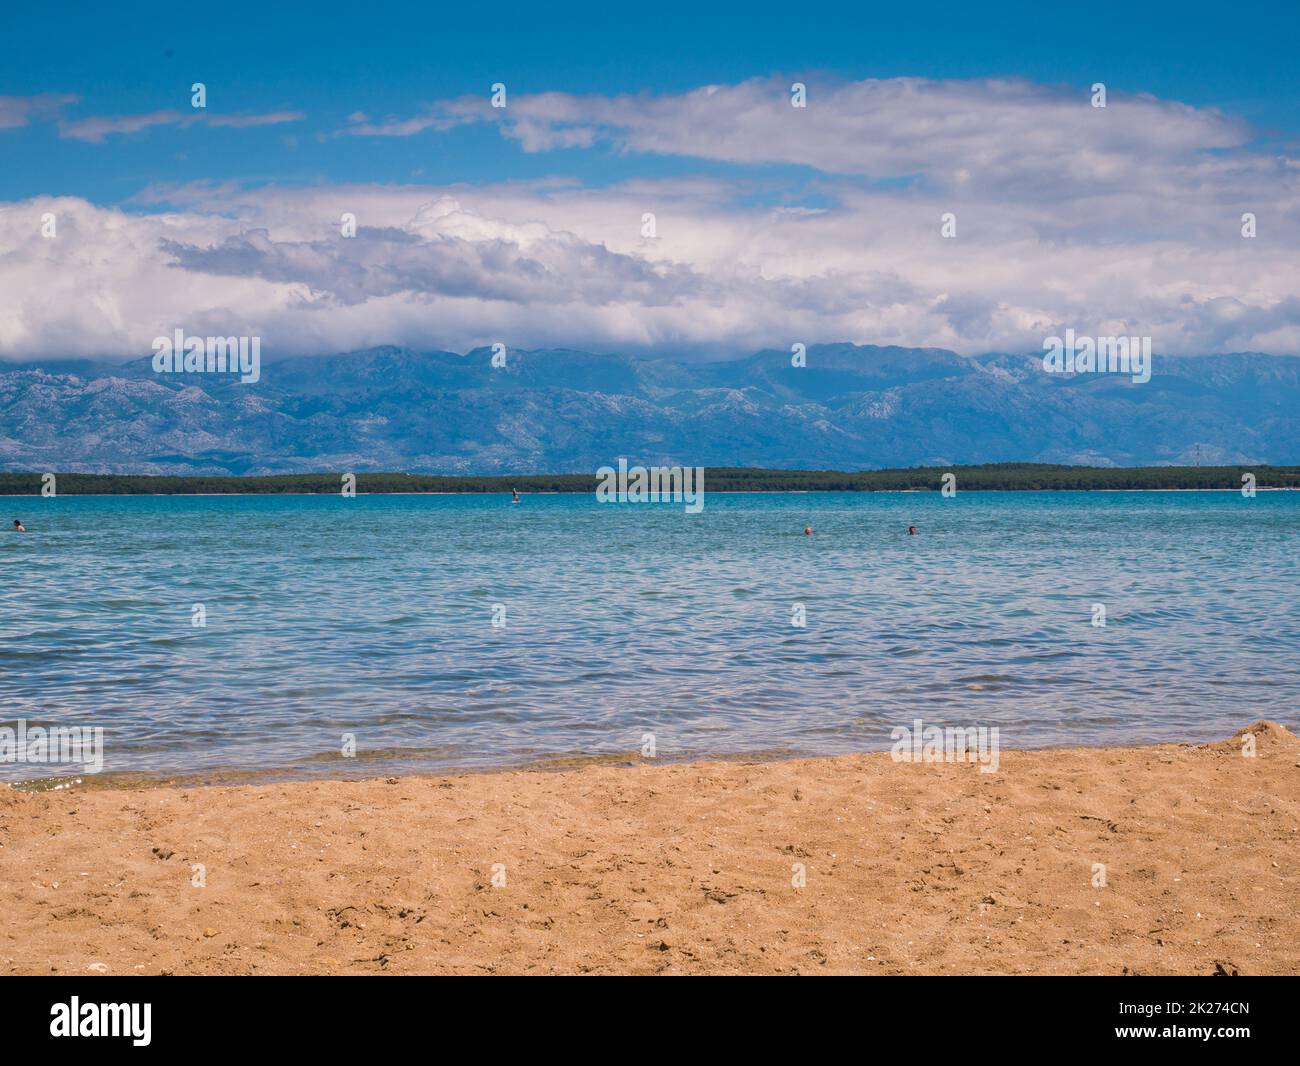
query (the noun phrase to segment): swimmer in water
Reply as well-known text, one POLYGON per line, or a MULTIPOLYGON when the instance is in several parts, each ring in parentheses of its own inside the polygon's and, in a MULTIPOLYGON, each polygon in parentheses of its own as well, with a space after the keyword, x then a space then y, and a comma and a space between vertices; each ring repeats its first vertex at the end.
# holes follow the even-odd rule
POLYGON ((909 526, 908 535, 917 535, 917 528, 914 526, 909 526))
POLYGON ((14 531, 19 532, 26 532, 25 527, 19 519, 13 520, 13 525, 14 531))
POLYGON ((806 526, 803 531, 803 535, 808 536, 813 535, 813 528, 810 526, 806 526))

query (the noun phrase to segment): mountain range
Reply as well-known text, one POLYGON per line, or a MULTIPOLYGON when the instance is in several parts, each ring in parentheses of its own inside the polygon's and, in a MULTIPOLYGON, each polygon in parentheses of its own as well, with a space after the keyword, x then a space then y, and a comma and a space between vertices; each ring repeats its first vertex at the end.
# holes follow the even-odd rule
POLYGON ((941 350, 838 344, 809 346, 805 366, 792 366, 789 350, 767 350, 733 360, 702 362, 567 350, 509 350, 499 367, 486 347, 462 354, 387 346, 347 353, 264 360, 259 382, 244 385, 228 374, 156 374, 148 357, 123 363, 95 359, 0 365, 0 470, 157 474, 261 474, 318 471, 400 471, 453 474, 590 472, 625 455, 633 463, 849 470, 908 466, 1024 461, 1110 466, 1300 462, 1300 357, 1249 353, 1155 358, 1150 382, 1134 383, 1128 376, 1048 374, 1039 355, 966 356, 941 350))

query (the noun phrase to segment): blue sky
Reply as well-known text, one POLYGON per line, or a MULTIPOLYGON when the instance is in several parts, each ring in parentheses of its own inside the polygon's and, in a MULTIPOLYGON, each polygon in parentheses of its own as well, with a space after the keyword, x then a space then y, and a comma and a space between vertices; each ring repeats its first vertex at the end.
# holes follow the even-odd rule
POLYGON ((1300 22, 1296 5, 934 5, 657 4, 652 6, 499 4, 453 10, 379 2, 358 8, 329 5, 132 5, 129 14, 73 3, 11 10, 0 48, 0 359, 140 355, 175 329, 262 337, 269 357, 393 344, 462 351, 488 343, 725 356, 765 347, 840 341, 943 347, 967 353, 1040 350, 1047 335, 1150 335, 1155 352, 1300 351, 1300 67, 1293 54, 1300 22), (506 108, 487 105, 495 82, 507 86, 506 108), (205 83, 207 108, 191 108, 192 83, 205 83), (807 85, 807 108, 792 107, 792 83, 807 85))
POLYGON ((777 74, 814 79, 1021 77, 1041 84, 1085 87, 1100 79, 1117 90, 1224 109, 1255 123, 1261 137, 1293 140, 1300 131, 1300 15, 1294 3, 1105 4, 925 4, 660 3, 637 10, 602 2, 553 5, 507 2, 458 7, 381 1, 364 4, 137 4, 124 14, 91 4, 9 5, 0 66, 0 95, 74 94, 82 100, 63 112, 70 118, 188 108, 190 84, 205 81, 212 113, 303 112, 305 119, 258 129, 156 129, 95 144, 61 137, 50 122, 34 122, 0 141, 0 199, 58 193, 118 204, 152 182, 235 179, 246 182, 453 182, 566 173, 596 184, 645 173, 670 174, 692 169, 671 158, 628 160, 615 151, 530 155, 481 127, 366 144, 329 137, 355 110, 376 116, 408 114, 425 101, 485 92, 498 80, 515 92, 662 93, 777 74))

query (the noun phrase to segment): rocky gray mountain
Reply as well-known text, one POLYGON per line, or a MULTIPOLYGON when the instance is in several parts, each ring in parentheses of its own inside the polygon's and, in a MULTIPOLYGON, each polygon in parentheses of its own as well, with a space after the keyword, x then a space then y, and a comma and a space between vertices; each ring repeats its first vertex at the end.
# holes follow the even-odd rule
POLYGON ((92 360, 0 365, 0 470, 175 474, 251 474, 331 470, 460 473, 590 472, 623 454, 638 463, 850 469, 1011 461, 1122 465, 1191 464, 1206 463, 1300 463, 1300 357, 1247 353, 1194 357, 1156 357, 1151 381, 1139 385, 1120 375, 1046 374, 1037 355, 962 356, 943 350, 832 344, 809 347, 806 367, 792 367, 789 350, 771 350, 724 362, 700 363, 566 350, 508 351, 505 367, 493 367, 488 348, 461 354, 384 347, 343 354, 264 360, 260 382, 246 385, 227 375, 154 373, 148 357, 123 364, 92 360))

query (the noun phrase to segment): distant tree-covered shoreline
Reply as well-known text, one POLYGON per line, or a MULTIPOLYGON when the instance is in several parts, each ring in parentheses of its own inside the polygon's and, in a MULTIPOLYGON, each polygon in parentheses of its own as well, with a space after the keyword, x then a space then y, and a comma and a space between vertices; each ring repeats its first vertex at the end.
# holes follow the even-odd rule
MULTIPOLYGON (((939 491, 944 474, 954 473, 958 489, 966 491, 1241 489, 1244 475, 1253 475, 1257 488, 1300 488, 1300 466, 1256 466, 1107 468, 1023 463, 1005 463, 849 472, 719 467, 705 469, 705 491, 724 492, 863 491, 939 491)), ((170 476, 55 473, 57 495, 296 494, 337 494, 344 475, 340 472, 262 476, 170 476)), ((464 476, 360 472, 355 475, 357 493, 489 493, 594 492, 599 481, 595 473, 464 476)), ((39 495, 42 491, 44 472, 0 473, 0 495, 39 495)))

